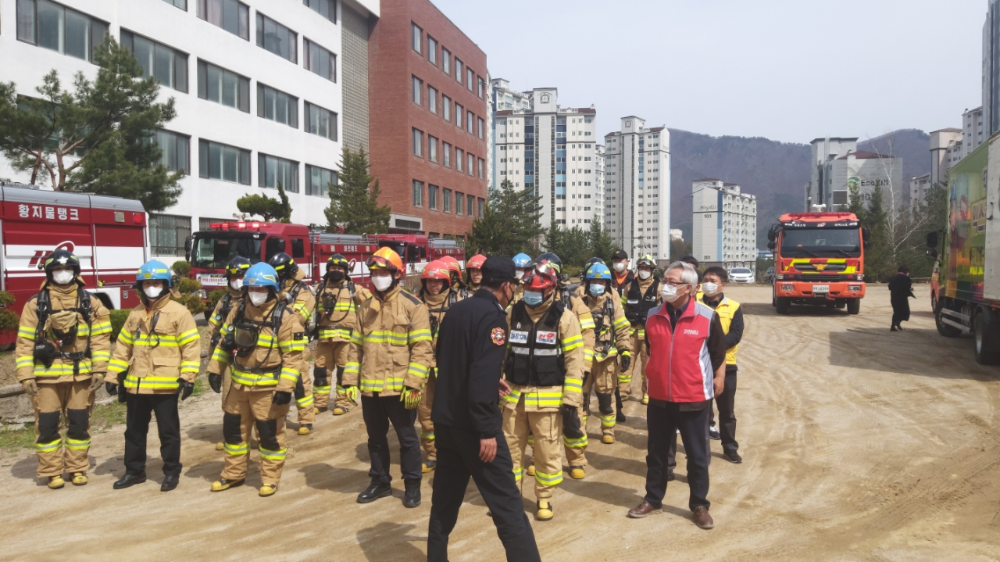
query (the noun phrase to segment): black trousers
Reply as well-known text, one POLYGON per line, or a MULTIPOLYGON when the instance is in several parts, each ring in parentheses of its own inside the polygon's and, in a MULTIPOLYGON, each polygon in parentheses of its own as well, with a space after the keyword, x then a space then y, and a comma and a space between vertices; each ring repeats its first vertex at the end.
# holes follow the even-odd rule
POLYGON ((428 562, 446 562, 449 536, 455 525, 470 477, 473 479, 492 514, 498 535, 504 546, 508 561, 541 561, 531 526, 525 513, 520 492, 514 478, 509 448, 502 433, 496 437, 497 453, 492 463, 483 463, 479 457, 480 440, 477 434, 459 428, 437 425, 435 429, 437 452, 437 466, 433 483, 433 492, 428 534, 428 562))
POLYGON ((727 367, 724 382, 725 382, 724 391, 714 401, 719 411, 719 429, 723 451, 727 453, 737 452, 739 445, 735 438, 737 421, 734 411, 734 402, 737 385, 737 371, 727 367))
POLYGON ((370 397, 361 396, 363 415, 368 435, 368 448, 371 460, 370 478, 377 478, 384 483, 391 483, 390 466, 390 455, 387 436, 390 424, 394 428, 400 444, 400 464, 404 481, 421 482, 421 458, 419 438, 414 425, 416 420, 416 409, 407 410, 399 396, 381 397, 377 395, 370 397))
MULTIPOLYGON (((155 413, 160 443, 160 452, 163 463, 163 474, 168 475, 180 475, 182 468, 180 460, 181 442, 178 406, 178 394, 134 394, 128 393, 126 402, 127 410, 124 463, 128 474, 137 474, 145 471, 147 436, 152 415, 155 413)), ((123 387, 119 392, 126 392, 123 387)))
POLYGON ((708 428, 709 407, 694 411, 680 411, 680 403, 660 402, 652 400, 647 408, 648 442, 646 489, 645 500, 657 507, 661 506, 667 485, 667 475, 672 469, 668 466, 671 459, 671 442, 676 442, 676 433, 679 429, 687 458, 687 476, 690 489, 689 507, 692 511, 699 506, 709 507, 710 503, 707 499, 709 487, 709 464, 710 458, 708 428))

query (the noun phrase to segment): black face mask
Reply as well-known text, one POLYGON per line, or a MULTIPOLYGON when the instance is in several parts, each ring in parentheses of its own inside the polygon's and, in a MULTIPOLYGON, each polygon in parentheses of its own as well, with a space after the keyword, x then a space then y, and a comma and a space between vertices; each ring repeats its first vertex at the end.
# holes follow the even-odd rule
POLYGON ((346 275, 342 270, 335 270, 329 271, 327 275, 330 280, 334 282, 339 282, 345 279, 346 275))

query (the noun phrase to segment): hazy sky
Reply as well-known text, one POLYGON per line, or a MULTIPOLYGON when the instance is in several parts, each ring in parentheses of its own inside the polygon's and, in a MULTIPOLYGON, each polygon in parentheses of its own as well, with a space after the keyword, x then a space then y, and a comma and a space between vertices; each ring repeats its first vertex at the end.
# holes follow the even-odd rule
POLYGON ((543 86, 557 86, 563 107, 597 107, 599 137, 620 127, 619 117, 633 114, 645 118, 648 127, 660 125, 713 135, 761 136, 781 141, 804 143, 821 136, 875 136, 899 128, 935 129, 961 126, 961 112, 981 105, 981 47, 987 0, 504 0, 488 3, 471 0, 431 0, 487 53, 490 75, 508 79, 518 91, 543 86))

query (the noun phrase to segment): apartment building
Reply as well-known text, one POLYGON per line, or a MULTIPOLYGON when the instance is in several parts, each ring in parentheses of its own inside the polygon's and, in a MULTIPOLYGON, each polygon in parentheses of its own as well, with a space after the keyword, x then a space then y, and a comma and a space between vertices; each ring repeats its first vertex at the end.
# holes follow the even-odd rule
POLYGON ((737 267, 744 267, 755 270, 757 256, 756 241, 756 220, 757 204, 755 196, 742 193, 739 185, 712 178, 693 181, 692 188, 693 218, 692 245, 693 254, 703 266, 721 266, 728 270, 737 267))

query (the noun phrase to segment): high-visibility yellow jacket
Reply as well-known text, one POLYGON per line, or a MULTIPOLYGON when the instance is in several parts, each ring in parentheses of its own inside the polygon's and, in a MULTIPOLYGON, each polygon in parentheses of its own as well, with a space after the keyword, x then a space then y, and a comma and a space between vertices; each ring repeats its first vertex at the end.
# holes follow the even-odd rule
MULTIPOLYGON (((111 325, 108 311, 95 296, 91 295, 90 326, 85 322, 82 314, 78 313, 77 336, 74 343, 60 349, 50 330, 42 335, 62 353, 77 353, 85 351, 90 337, 90 357, 79 359, 78 374, 74 376, 74 361, 59 354, 48 369, 42 362, 35 362, 34 351, 38 323, 36 295, 26 303, 21 315, 15 352, 18 382, 34 379, 40 384, 89 380, 92 373, 107 373, 110 354, 110 341, 111 325)), ((52 283, 43 283, 42 290, 48 290, 50 305, 53 312, 78 307, 79 291, 84 291, 81 280, 64 288, 52 283)))
POLYGON ((630 324, 625 316, 620 300, 616 295, 611 295, 606 292, 599 297, 587 296, 583 299, 590 311, 595 323, 601 325, 600 333, 595 332, 594 359, 599 361, 618 355, 631 355, 630 324), (610 302, 612 308, 610 317, 605 309, 610 302))
POLYGON ((416 297, 403 290, 397 285, 381 296, 377 291, 372 298, 362 303, 358 309, 359 329, 353 332, 352 344, 343 377, 343 387, 358 386, 363 395, 371 397, 377 392, 381 396, 396 396, 402 393, 403 388, 422 389, 426 382, 433 362, 432 337, 427 306, 416 297))
MULTIPOLYGON (((511 384, 511 393, 504 398, 503 406, 514 410, 523 395, 526 411, 549 412, 558 412, 564 403, 576 407, 582 406, 582 388, 584 372, 584 342, 577 316, 569 310, 564 310, 559 320, 558 331, 559 345, 563 358, 565 374, 563 386, 540 386, 511 384)), ((507 319, 512 336, 515 330, 530 332, 533 325, 538 322, 554 302, 558 292, 556 292, 536 308, 526 307, 528 315, 532 322, 532 326, 511 326, 512 308, 507 310, 507 319)), ((508 355, 512 352, 508 342, 508 355)))
POLYGON ((316 296, 318 335, 319 341, 342 342, 350 342, 353 331, 357 328, 357 307, 372 296, 370 291, 361 285, 354 285, 354 297, 352 301, 351 294, 347 279, 337 283, 329 281, 319 287, 323 288, 316 296), (334 302, 333 308, 328 311, 324 304, 324 300, 331 300, 334 302), (331 295, 325 299, 324 295, 331 295))
POLYGON ((117 375, 127 370, 127 376, 124 382, 125 388, 131 394, 166 394, 177 393, 179 389, 178 379, 182 378, 193 384, 200 369, 201 359, 200 335, 193 317, 186 307, 172 300, 168 293, 153 303, 149 310, 142 303, 132 310, 119 334, 112 359, 109 364, 107 382, 117 383, 117 375))
MULTIPOLYGON (((233 353, 227 353, 220 344, 213 353, 207 371, 213 374, 221 374, 225 368, 231 368, 231 377, 234 388, 253 391, 279 391, 292 392, 306 368, 304 353, 306 338, 300 316, 282 300, 268 300, 260 309, 248 302, 245 308, 243 320, 266 324, 257 326, 259 332, 255 348, 246 353, 237 350, 233 353), (277 335, 270 325, 273 318, 272 313, 277 306, 283 307, 281 321, 277 335)), ((231 311, 221 330, 224 338, 240 324, 238 307, 231 311)))
MULTIPOLYGON (((725 333, 729 334, 732 321, 736 312, 740 307, 740 303, 726 296, 724 296, 714 309, 719 317, 725 333)), ((737 344, 727 349, 726 360, 726 365, 737 365, 736 358, 739 345, 737 344)), ((704 303, 703 293, 699 292, 697 296, 697 301, 704 303)))

